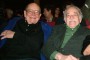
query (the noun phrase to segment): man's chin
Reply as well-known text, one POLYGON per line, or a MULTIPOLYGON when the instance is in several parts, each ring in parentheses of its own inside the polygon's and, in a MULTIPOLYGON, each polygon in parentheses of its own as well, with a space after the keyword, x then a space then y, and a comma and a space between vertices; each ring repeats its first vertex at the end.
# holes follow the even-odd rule
POLYGON ((36 24, 38 22, 32 22, 32 24, 36 24))

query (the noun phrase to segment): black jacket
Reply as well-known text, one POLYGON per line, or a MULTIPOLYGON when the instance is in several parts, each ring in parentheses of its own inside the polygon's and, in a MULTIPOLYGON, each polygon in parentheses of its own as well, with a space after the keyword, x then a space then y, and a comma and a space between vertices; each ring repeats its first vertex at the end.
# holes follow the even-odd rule
POLYGON ((27 24, 28 23, 24 21, 26 20, 20 20, 20 22, 19 20, 13 30, 15 33, 14 37, 12 38, 14 39, 7 39, 7 41, 5 45, 0 49, 0 58, 4 59, 3 58, 9 59, 8 58, 12 59, 11 58, 15 59, 16 57, 16 59, 19 58, 35 58, 39 60, 40 60, 40 51, 43 44, 44 39, 43 34, 42 27, 41 29, 41 24, 39 22, 36 24, 29 24, 31 25, 27 24))
MULTIPOLYGON (((90 43, 90 35, 88 35, 85 39, 83 43, 82 53, 83 53, 85 49, 90 43)), ((90 55, 86 55, 88 56, 83 56, 79 59, 82 60, 90 60, 90 55)))
POLYGON ((43 48, 42 50, 45 55, 49 60, 51 55, 54 51, 57 51, 65 55, 67 55, 71 54, 76 57, 78 57, 78 58, 82 56, 81 52, 82 48, 82 45, 84 40, 87 35, 90 35, 90 30, 84 27, 80 26, 74 34, 69 40, 65 46, 64 48, 61 48, 62 43, 64 38, 66 29, 66 25, 57 25, 59 26, 55 26, 53 29, 52 34, 49 38, 47 43, 43 48))

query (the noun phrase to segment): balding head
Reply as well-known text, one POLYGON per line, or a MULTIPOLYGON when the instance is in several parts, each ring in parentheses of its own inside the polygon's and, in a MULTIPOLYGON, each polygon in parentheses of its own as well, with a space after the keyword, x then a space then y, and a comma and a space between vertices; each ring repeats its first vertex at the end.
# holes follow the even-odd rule
POLYGON ((36 3, 30 3, 26 6, 25 10, 31 10, 29 9, 34 10, 38 10, 41 14, 41 10, 38 4, 36 3))

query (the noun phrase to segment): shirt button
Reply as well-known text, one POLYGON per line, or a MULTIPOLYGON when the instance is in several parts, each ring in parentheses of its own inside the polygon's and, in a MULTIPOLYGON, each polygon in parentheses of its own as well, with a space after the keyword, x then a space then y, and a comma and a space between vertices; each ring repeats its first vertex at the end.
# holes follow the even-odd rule
POLYGON ((61 51, 64 52, 64 50, 61 51))
POLYGON ((73 35, 73 34, 72 33, 72 35, 73 35))
POLYGON ((25 30, 28 31, 28 29, 25 30))

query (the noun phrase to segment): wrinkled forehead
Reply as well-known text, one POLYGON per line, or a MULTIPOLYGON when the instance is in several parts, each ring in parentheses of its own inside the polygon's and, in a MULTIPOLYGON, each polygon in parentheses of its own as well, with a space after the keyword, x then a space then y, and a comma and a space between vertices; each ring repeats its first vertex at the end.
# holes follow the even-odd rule
POLYGON ((29 4, 26 8, 26 10, 35 10, 40 11, 40 8, 37 4, 33 3, 31 4, 29 4))
POLYGON ((76 14, 81 16, 82 14, 79 8, 77 7, 71 7, 67 9, 66 14, 76 14))
POLYGON ((69 7, 71 8, 67 8, 66 11, 67 13, 72 12, 79 13, 79 11, 74 7, 69 7))

